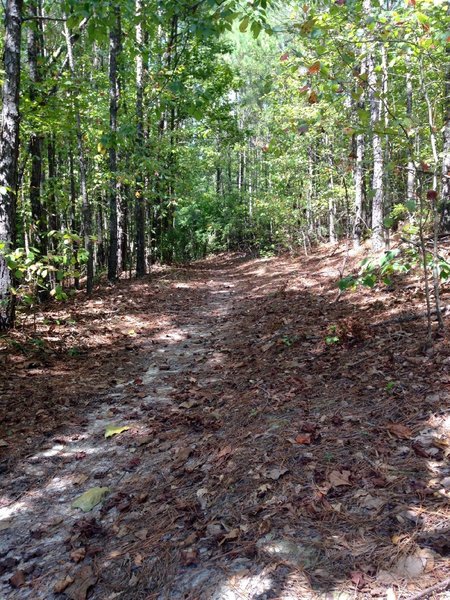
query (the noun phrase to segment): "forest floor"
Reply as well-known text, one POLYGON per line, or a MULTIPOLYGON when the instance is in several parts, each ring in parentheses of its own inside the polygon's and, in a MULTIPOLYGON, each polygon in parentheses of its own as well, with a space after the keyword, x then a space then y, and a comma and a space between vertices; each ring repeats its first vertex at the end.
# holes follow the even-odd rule
MULTIPOLYGON (((422 285, 414 276, 379 289, 351 291, 338 297, 336 285, 346 249, 327 246, 308 256, 255 259, 226 254, 185 267, 161 270, 144 281, 123 281, 115 287, 100 286, 91 300, 81 292, 67 304, 49 307, 34 323, 30 317, 9 337, 0 339, 0 598, 43 600, 163 599, 220 600, 419 598, 418 593, 450 577, 450 412, 450 345, 447 337, 439 337, 431 350, 425 346, 425 319, 401 320, 401 316, 418 314, 425 309, 422 285), (81 495, 86 512, 72 505, 81 495)), ((443 589, 426 597, 449 598, 443 589)), ((347 266, 356 265, 363 254, 349 258, 347 266)))

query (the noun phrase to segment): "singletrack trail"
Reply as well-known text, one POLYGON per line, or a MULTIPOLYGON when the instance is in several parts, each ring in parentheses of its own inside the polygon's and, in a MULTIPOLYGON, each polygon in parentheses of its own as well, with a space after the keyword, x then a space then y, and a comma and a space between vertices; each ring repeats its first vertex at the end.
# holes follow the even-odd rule
POLYGON ((442 345, 435 356, 397 359, 405 338, 412 339, 417 323, 392 326, 375 336, 368 323, 396 309, 386 294, 381 307, 363 295, 336 302, 335 282, 339 259, 257 259, 226 255, 169 272, 164 277, 138 285, 158 291, 147 311, 144 304, 138 310, 144 333, 139 336, 140 373, 105 390, 97 397, 79 405, 80 418, 47 434, 2 475, 0 514, 0 598, 7 600, 164 599, 238 600, 386 598, 403 598, 450 575, 446 549, 441 545, 447 514, 446 495, 436 493, 450 481, 444 438, 450 430, 443 411, 450 376, 447 345, 442 345), (103 488, 102 501, 86 513, 71 505, 81 494, 94 488, 103 488), (158 326, 145 330, 145 318, 156 320, 158 326), (442 376, 432 384, 429 377, 433 368, 442 376), (111 425, 124 430, 104 438, 111 425), (441 447, 426 440, 442 439, 441 447))

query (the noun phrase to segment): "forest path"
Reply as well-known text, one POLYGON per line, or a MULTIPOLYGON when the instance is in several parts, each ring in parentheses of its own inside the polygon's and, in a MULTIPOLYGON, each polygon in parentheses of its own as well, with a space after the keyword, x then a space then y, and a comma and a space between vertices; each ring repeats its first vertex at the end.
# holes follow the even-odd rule
MULTIPOLYGON (((7 599, 118 599, 183 598, 212 600, 315 598, 385 597, 388 590, 408 579, 411 590, 431 584, 448 569, 446 550, 426 539, 421 547, 418 536, 421 530, 432 531, 437 540, 445 522, 444 498, 424 493, 432 476, 424 458, 426 440, 447 422, 441 417, 442 395, 432 394, 422 369, 432 367, 426 356, 411 375, 411 363, 392 361, 391 354, 404 337, 374 338, 367 328, 373 305, 336 303, 334 282, 342 256, 314 257, 299 262, 287 259, 253 260, 226 256, 172 272, 147 287, 158 286, 158 327, 140 337, 141 374, 106 391, 102 398, 84 405, 82 419, 57 432, 19 461, 3 479, 0 515, 0 597, 7 599), (78 496, 93 488, 108 488, 102 502, 85 514, 71 505, 78 496), (105 440, 105 428, 112 425, 128 429, 105 440), (400 381, 394 402, 388 381, 400 381), (431 504, 429 514, 425 511, 424 498, 431 504), (430 418, 434 419, 435 431, 430 433, 430 418), (326 337, 339 338, 326 344, 326 337)), ((439 486, 450 475, 444 455, 430 454, 439 486)), ((146 320, 140 306, 139 319, 146 320)))

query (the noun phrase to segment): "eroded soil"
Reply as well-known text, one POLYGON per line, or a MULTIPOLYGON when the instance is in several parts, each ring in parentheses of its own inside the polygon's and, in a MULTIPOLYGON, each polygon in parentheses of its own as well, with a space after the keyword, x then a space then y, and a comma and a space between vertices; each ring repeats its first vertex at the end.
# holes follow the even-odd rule
MULTIPOLYGON (((415 314, 425 307, 420 281, 413 279, 374 291, 360 291, 337 297, 336 281, 344 259, 344 250, 325 248, 310 257, 265 259, 225 256, 156 274, 149 281, 120 283, 116 288, 100 288, 90 301, 81 294, 73 303, 48 311, 35 327, 29 321, 5 342, 0 379, 2 422, 0 426, 0 597, 7 599, 227 599, 408 598, 449 577, 450 418, 449 414, 450 350, 446 337, 438 337, 432 350, 425 348, 425 320, 396 321, 398 316, 415 314), (72 506, 75 499, 93 488, 106 488, 102 501, 88 513, 72 506), (129 427, 105 440, 107 426, 129 427)), ((433 597, 446 597, 443 589, 433 597)))

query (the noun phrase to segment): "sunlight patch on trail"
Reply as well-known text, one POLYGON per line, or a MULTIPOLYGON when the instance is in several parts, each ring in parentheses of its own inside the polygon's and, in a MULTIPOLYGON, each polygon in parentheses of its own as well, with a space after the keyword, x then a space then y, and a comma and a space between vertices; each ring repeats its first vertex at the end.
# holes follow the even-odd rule
POLYGON ((216 592, 212 596, 211 600, 240 600, 244 599, 252 600, 258 598, 263 594, 270 591, 273 587, 273 579, 263 572, 256 575, 235 575, 231 577, 224 583, 220 585, 216 592))

